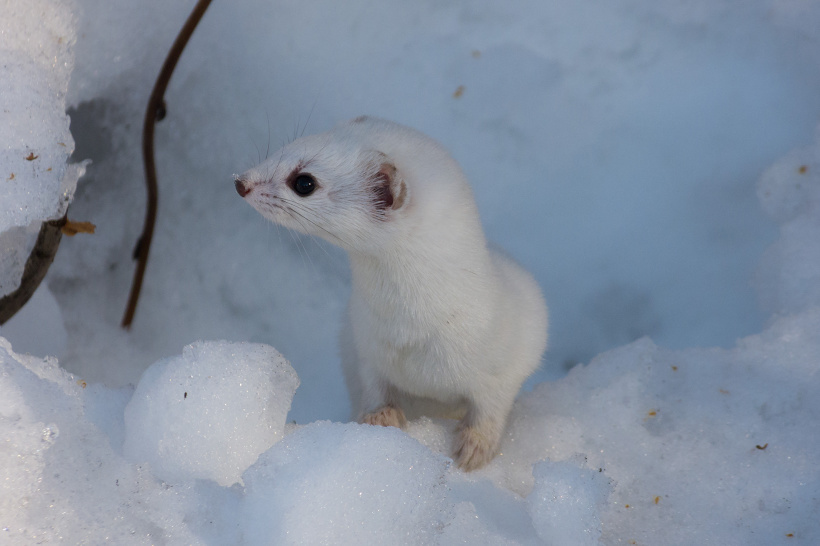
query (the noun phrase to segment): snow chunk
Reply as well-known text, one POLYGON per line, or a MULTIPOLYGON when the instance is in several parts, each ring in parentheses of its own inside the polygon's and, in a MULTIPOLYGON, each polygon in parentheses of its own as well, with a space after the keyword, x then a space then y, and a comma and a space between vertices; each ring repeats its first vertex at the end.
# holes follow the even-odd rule
MULTIPOLYGON (((0 192, 0 235, 14 227, 22 228, 62 215, 72 197, 78 179, 84 172, 84 164, 67 165, 67 161, 74 148, 74 142, 69 130, 69 120, 65 110, 65 100, 69 79, 74 63, 73 46, 76 34, 75 2, 71 1, 32 0, 28 2, 0 1, 0 65, 4 71, 0 82, 0 94, 3 98, 3 106, 0 110, 0 192)), ((0 238, 0 249, 4 257, 0 262, 0 296, 17 289, 27 254, 26 247, 30 237, 22 237, 19 230, 15 235, 0 238)))
POLYGON ((200 543, 184 521, 191 511, 187 488, 166 488, 143 469, 126 463, 110 446, 107 437, 85 417, 84 408, 94 397, 80 380, 62 370, 54 359, 41 359, 15 354, 5 338, 0 338, 0 474, 0 536, 5 544, 83 543, 142 544, 196 544, 200 543))
POLYGON ((435 454, 397 429, 353 424, 318 422, 300 428, 262 456, 244 475, 246 494, 241 522, 246 545, 277 544, 374 544, 388 541, 392 544, 429 544, 447 516, 445 474, 450 463, 447 458, 435 454))
POLYGON ((74 60, 72 49, 75 40, 76 24, 74 1, 33 0, 26 3, 3 1, 0 10, 4 15, 0 24, 0 63, 4 71, 0 91, 5 100, 0 114, 0 142, 5 143, 0 152, 0 233, 14 226, 25 226, 57 215, 68 202, 80 173, 77 169, 69 169, 66 163, 74 147, 65 110, 65 97, 74 60))
POLYGON ((261 344, 218 342, 197 342, 184 348, 182 356, 165 359, 154 364, 144 373, 125 412, 126 435, 123 451, 130 460, 148 462, 156 474, 167 482, 178 483, 194 478, 212 479, 221 485, 230 485, 240 481, 241 475, 259 456, 283 436, 285 422, 299 379, 288 362, 272 347, 261 344))
POLYGON ((609 482, 601 471, 582 468, 585 457, 577 457, 576 460, 559 462, 543 461, 534 467, 535 486, 528 499, 529 510, 539 537, 546 542, 552 544, 593 545, 598 544, 601 534, 600 510, 605 507, 610 490, 609 482))

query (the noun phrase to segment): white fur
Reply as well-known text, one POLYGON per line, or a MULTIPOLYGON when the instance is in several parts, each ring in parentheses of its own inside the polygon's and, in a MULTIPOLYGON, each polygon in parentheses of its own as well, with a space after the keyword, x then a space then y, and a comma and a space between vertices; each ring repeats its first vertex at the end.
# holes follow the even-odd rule
POLYGON ((371 118, 357 118, 322 134, 298 139, 237 179, 251 190, 245 197, 258 211, 271 220, 304 233, 319 236, 348 250, 353 277, 353 289, 342 334, 342 356, 349 388, 360 422, 401 426, 410 403, 423 399, 463 413, 455 454, 460 467, 470 470, 485 465, 495 455, 510 409, 523 381, 537 368, 547 344, 547 307, 534 279, 516 263, 487 247, 471 190, 459 166, 439 144, 419 132, 388 121, 371 118), (406 192, 398 206, 376 215, 364 183, 385 161, 396 168, 392 192, 406 192), (284 182, 295 169, 311 174, 320 186, 312 195, 301 198, 284 182))

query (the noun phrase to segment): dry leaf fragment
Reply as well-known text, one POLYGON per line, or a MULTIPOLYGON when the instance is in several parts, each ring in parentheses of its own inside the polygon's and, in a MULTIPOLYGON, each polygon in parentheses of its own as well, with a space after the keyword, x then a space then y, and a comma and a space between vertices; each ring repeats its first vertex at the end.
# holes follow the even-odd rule
POLYGON ((808 166, 806 165, 802 165, 798 168, 798 172, 801 174, 806 174, 808 170, 808 166))
POLYGON ((96 226, 92 223, 88 222, 78 222, 67 220, 65 224, 61 229, 62 233, 67 236, 73 236, 79 233, 85 233, 94 234, 96 226))
POLYGON ((465 85, 459 85, 453 94, 454 99, 455 98, 460 98, 463 94, 465 89, 465 85))
POLYGON ((10 181, 15 179, 15 173, 11 173, 8 179, 6 179, 10 181))
POLYGON ((763 445, 756 445, 755 447, 760 450, 764 450, 768 447, 768 443, 767 443, 763 445))
POLYGON ((30 152, 30 154, 24 158, 27 159, 25 160, 32 161, 38 158, 39 156, 34 154, 33 152, 30 152))

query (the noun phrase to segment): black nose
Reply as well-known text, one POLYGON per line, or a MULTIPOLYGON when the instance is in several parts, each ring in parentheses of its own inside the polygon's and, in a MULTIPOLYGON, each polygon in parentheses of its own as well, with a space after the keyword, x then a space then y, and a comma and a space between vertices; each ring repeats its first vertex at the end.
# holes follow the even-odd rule
POLYGON ((240 178, 235 178, 235 184, 236 190, 239 195, 244 198, 251 190, 251 188, 244 180, 240 178))

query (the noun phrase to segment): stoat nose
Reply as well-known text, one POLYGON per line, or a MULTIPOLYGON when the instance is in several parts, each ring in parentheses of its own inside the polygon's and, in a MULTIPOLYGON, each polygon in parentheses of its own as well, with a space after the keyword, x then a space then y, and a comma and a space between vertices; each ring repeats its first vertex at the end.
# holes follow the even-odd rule
POLYGON ((235 180, 235 187, 237 192, 240 196, 244 198, 251 191, 251 187, 241 178, 237 177, 235 180))

